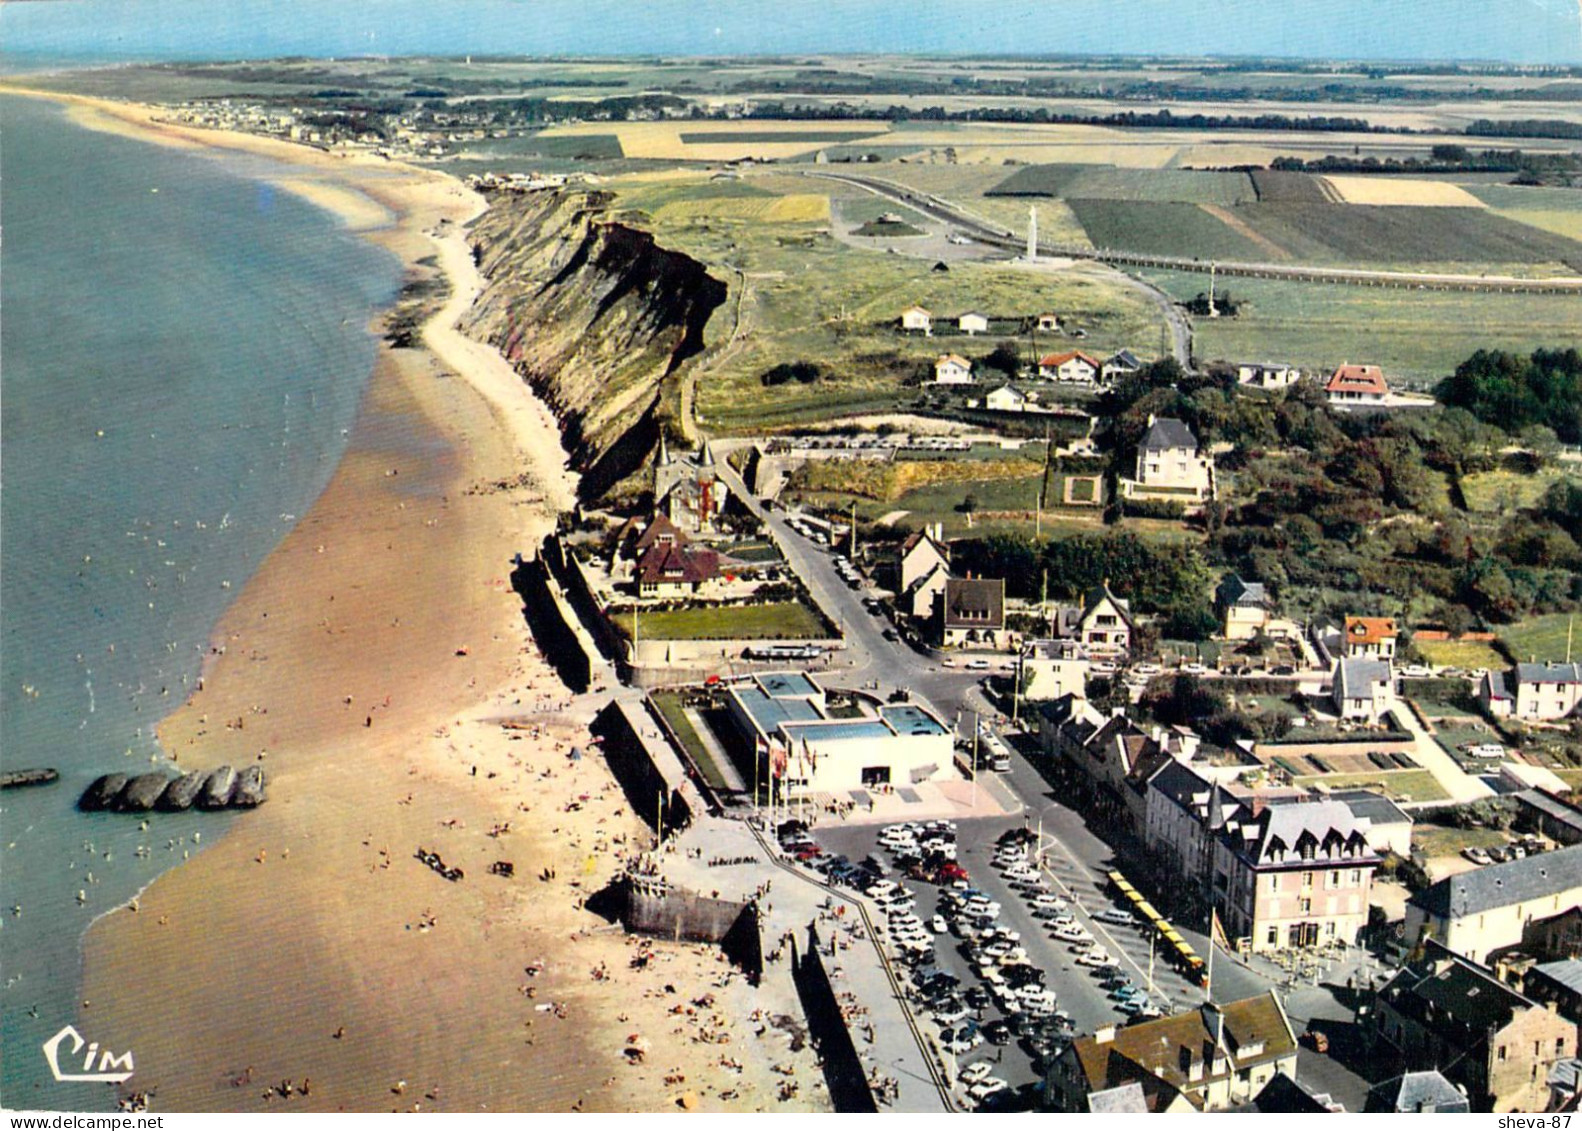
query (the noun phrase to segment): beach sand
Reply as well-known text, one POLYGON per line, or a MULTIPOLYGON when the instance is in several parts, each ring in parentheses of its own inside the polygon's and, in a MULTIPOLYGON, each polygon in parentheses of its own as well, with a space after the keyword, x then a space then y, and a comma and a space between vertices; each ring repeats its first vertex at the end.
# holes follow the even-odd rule
POLYGON ((452 178, 363 156, 339 157, 283 142, 159 123, 154 108, 65 97, 79 123, 202 151, 238 150, 279 164, 259 174, 328 209, 401 257, 414 277, 441 269, 452 293, 425 333, 430 349, 381 349, 347 453, 323 495, 261 567, 217 626, 201 691, 161 724, 161 740, 184 768, 264 761, 271 799, 88 932, 80 1026, 136 1054, 137 1072, 125 1088, 152 1092, 152 1110, 673 1110, 683 1102, 708 1111, 823 1107, 820 1088, 806 1087, 789 1105, 776 1100, 773 1064, 798 1063, 804 1084, 815 1074, 809 1050, 791 1055, 784 1031, 752 1022, 753 993, 712 948, 640 943, 581 908, 581 898, 652 841, 598 757, 569 760, 602 696, 570 697, 535 648, 508 580, 515 553, 530 553, 572 495, 554 420, 497 354, 451 328, 479 285, 461 228, 484 204, 452 178), (466 871, 450 883, 414 856, 423 847, 466 871), (488 873, 497 859, 514 864, 513 879, 488 873))

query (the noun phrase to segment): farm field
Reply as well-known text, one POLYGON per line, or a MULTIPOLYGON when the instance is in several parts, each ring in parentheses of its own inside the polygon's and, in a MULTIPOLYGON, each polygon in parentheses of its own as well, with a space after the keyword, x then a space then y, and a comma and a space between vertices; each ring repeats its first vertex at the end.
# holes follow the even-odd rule
POLYGON ((1270 250, 1194 203, 1098 199, 1073 199, 1066 201, 1095 247, 1207 260, 1264 261, 1275 257, 1270 250))
POLYGON ((1104 166, 1078 165, 1045 165, 1022 168, 985 194, 996 197, 1019 196, 1199 203, 1229 205, 1252 202, 1257 199, 1251 180, 1246 173, 1179 170, 1175 169, 1121 169, 1104 166))
POLYGON ((614 134, 626 157, 711 162, 750 159, 784 159, 812 153, 831 144, 854 141, 888 132, 886 122, 854 123, 849 130, 837 130, 827 122, 799 121, 769 122, 695 121, 671 120, 636 122, 585 122, 551 127, 537 136, 544 139, 614 134))
MULTIPOLYGON (((1573 618, 1571 614, 1561 613, 1530 618, 1499 630, 1500 639, 1521 662, 1564 662, 1567 657, 1567 641, 1573 618)), ((1573 660, 1582 659, 1582 624, 1578 622, 1571 636, 1573 660)), ((1575 620, 1582 622, 1582 615, 1575 620)))
POLYGON ((1479 197, 1457 185, 1443 181, 1409 179, 1405 177, 1325 174, 1322 179, 1335 189, 1345 203, 1382 206, 1446 207, 1478 208, 1485 206, 1479 197))
MULTIPOLYGON (((1466 294, 1308 284, 1226 277, 1219 286, 1245 304, 1236 318, 1193 319, 1195 357, 1200 361, 1272 358, 1324 373, 1343 361, 1366 361, 1382 365, 1391 380, 1422 389, 1444 377, 1479 348, 1503 349, 1526 354, 1539 345, 1582 348, 1582 325, 1576 317, 1576 300, 1570 296, 1466 294)), ((1208 278, 1201 274, 1145 270, 1137 273, 1181 302, 1207 290, 1208 278)))

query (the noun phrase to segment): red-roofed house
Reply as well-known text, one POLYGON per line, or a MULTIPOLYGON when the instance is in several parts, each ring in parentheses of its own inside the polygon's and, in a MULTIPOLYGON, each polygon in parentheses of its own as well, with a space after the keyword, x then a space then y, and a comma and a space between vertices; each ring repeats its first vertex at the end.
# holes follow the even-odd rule
POLYGON ((1344 657, 1375 659, 1393 663, 1398 634, 1395 618, 1386 617, 1348 616, 1344 620, 1343 641, 1343 653, 1344 657))
POLYGON ((714 551, 668 542, 654 542, 642 555, 637 564, 638 591, 642 597, 662 598, 695 594, 704 582, 716 579, 719 575, 718 556, 714 551))
POLYGON ((1042 379, 1091 385, 1098 383, 1102 370, 1102 361, 1080 351, 1069 351, 1061 353, 1048 355, 1039 360, 1039 374, 1042 379))
POLYGON ((1335 370, 1325 385, 1325 392, 1331 405, 1384 404, 1388 394, 1388 386, 1381 368, 1375 365, 1355 365, 1344 363, 1335 370))

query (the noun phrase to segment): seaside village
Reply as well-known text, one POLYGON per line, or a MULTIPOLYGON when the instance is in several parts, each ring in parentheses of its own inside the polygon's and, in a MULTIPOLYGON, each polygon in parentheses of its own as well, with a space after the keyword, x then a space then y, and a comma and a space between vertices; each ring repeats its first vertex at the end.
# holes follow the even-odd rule
MULTIPOLYGON (((859 493, 870 478, 970 459, 1001 461, 1032 447, 1041 489, 1015 506, 1033 530, 1110 511, 1166 532, 1202 523, 1246 460, 1233 443, 1205 443, 1185 418, 1148 412, 1124 427, 1103 416, 1107 393, 1155 364, 1130 351, 1090 355, 1055 312, 1002 316, 898 309, 893 333, 939 343, 924 391, 937 411, 896 423, 683 442, 664 434, 631 506, 581 512, 524 565, 523 592, 539 643, 574 689, 620 685, 594 728, 594 741, 653 832, 655 849, 607 888, 612 915, 636 933, 716 945, 763 993, 800 1004, 832 1104, 842 1110, 1036 1109, 1081 1112, 1573 1111, 1582 1095, 1582 805, 1530 740, 1568 733, 1582 699, 1582 663, 1518 661, 1478 670, 1425 660, 1425 644, 1451 637, 1371 604, 1330 619, 1285 610, 1268 580, 1232 572, 1202 579, 1198 637, 1185 644, 1158 600, 1102 573, 1075 588, 1031 557, 1000 572, 963 537, 1003 519, 1010 504, 966 501, 940 516, 876 514, 859 493), (965 356, 978 335, 1059 341, 995 372, 965 356)), ((1393 413, 1421 405, 1368 363, 1313 374, 1267 360, 1223 367, 1217 377, 1251 397, 1301 394, 1315 411, 1393 413)))

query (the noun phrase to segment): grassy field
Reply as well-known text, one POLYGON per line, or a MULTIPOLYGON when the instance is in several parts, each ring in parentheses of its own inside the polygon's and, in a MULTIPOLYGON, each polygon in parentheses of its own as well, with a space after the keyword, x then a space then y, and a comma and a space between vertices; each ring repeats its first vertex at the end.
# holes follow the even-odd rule
POLYGON ((1417 640, 1414 645, 1432 665, 1458 667, 1464 669, 1497 669, 1504 666, 1504 660, 1490 644, 1479 641, 1429 641, 1417 640))
MULTIPOLYGON (((750 606, 710 606, 638 613, 638 631, 641 638, 648 640, 780 639, 801 639, 824 638, 827 633, 818 615, 802 602, 792 601, 750 606)), ((630 612, 611 617, 616 630, 629 639, 632 625, 630 612)))
POLYGON ((1498 264, 1582 261, 1582 244, 1505 219, 1482 208, 1294 204, 1267 202, 1235 209, 1235 216, 1300 262, 1359 264, 1498 264))
POLYGON ((1320 204, 1332 201, 1337 194, 1324 178, 1300 172, 1266 169, 1253 171, 1250 176, 1259 201, 1310 204, 1320 204))
MULTIPOLYGON (((1582 348, 1582 321, 1576 317, 1576 300, 1569 296, 1470 294, 1379 289, 1222 277, 1219 287, 1247 303, 1235 318, 1194 319, 1194 352, 1199 361, 1273 358, 1317 371, 1328 371, 1344 360, 1380 363, 1391 380, 1422 387, 1445 376, 1479 348, 1502 349, 1525 354, 1540 346, 1582 348)), ((1196 273, 1145 271, 1139 273, 1182 302, 1207 289, 1208 277, 1196 273)))
POLYGON ((711 787, 717 790, 729 789, 729 783, 709 752, 683 708, 680 693, 671 691, 654 691, 649 698, 680 742, 691 761, 711 787))
POLYGON ((1550 467, 1529 475, 1504 469, 1478 473, 1462 477, 1462 488, 1469 510, 1480 514, 1502 515, 1521 508, 1531 507, 1553 484, 1568 475, 1563 468, 1550 467))
POLYGON ((1367 788, 1379 790, 1394 800, 1433 801, 1449 800, 1449 796, 1429 771, 1420 769, 1388 772, 1326 775, 1312 775, 1294 778, 1294 784, 1311 786, 1320 782, 1334 790, 1353 788, 1367 788))
POLYGON ((1042 165, 1022 168, 987 192, 991 196, 1022 196, 1220 204, 1229 206, 1257 199, 1251 181, 1246 173, 1179 170, 1175 169, 1127 169, 1090 165, 1042 165))
POLYGON ((1571 635, 1573 661, 1582 658, 1582 616, 1561 613, 1531 618, 1501 629, 1499 635, 1514 656, 1524 662, 1562 662, 1566 661, 1568 632, 1574 619, 1577 623, 1571 635))
POLYGON ((1482 828, 1460 829, 1425 823, 1420 823, 1414 826, 1412 833, 1412 843, 1414 850, 1429 858, 1457 856, 1463 848, 1490 848, 1503 845, 1510 840, 1508 835, 1497 830, 1482 828))
POLYGON ((1187 258, 1257 261, 1270 258, 1266 249, 1195 203, 1097 199, 1070 199, 1067 203, 1094 246, 1187 258))

